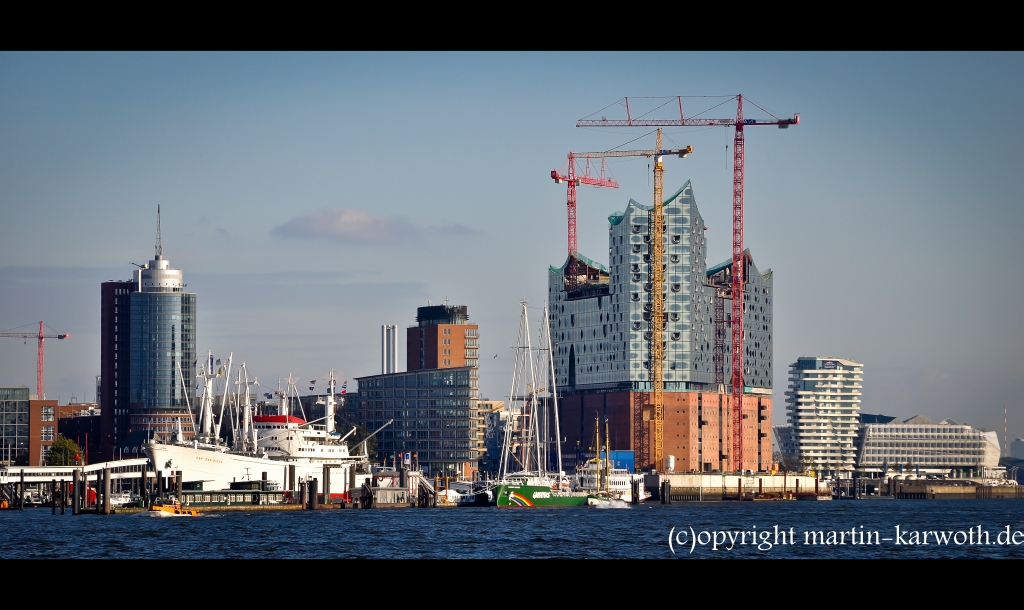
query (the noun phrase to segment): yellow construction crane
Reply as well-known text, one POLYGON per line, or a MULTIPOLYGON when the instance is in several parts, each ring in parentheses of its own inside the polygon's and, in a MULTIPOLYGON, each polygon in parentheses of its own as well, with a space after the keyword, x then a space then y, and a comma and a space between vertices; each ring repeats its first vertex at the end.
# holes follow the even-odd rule
MULTIPOLYGON (((664 470, 664 451, 663 444, 664 422, 664 376, 663 372, 664 344, 662 337, 664 329, 664 260, 663 157, 667 155, 675 155, 682 158, 694 152, 691 144, 681 149, 662 149, 662 129, 657 129, 656 149, 644 150, 610 151, 594 153, 571 153, 576 158, 603 158, 641 156, 654 158, 654 203, 650 218, 651 228, 651 239, 649 273, 651 284, 652 311, 649 326, 651 337, 649 346, 652 393, 652 412, 650 417, 653 427, 649 435, 654 437, 653 465, 659 472, 664 470)), ((634 406, 634 441, 638 467, 643 459, 644 450, 651 444, 643 442, 643 404, 634 406)))

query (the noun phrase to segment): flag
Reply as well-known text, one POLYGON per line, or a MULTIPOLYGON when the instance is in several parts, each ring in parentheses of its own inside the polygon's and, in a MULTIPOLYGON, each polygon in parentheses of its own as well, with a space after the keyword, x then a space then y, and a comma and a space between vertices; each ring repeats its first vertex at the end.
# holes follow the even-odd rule
POLYGON ((309 383, 312 385, 314 385, 316 382, 316 380, 311 380, 309 383))
POLYGON ((347 393, 347 380, 345 380, 342 385, 341 390, 341 394, 344 395, 347 393))
POLYGON ((310 386, 309 389, 311 391, 315 390, 314 389, 314 386, 310 386))

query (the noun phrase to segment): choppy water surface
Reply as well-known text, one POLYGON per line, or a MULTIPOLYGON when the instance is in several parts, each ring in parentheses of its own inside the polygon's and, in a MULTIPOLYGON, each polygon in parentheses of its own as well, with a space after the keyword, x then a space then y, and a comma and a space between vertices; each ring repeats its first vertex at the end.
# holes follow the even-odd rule
POLYGON ((197 518, 174 517, 160 518, 147 514, 103 516, 51 516, 49 508, 0 512, 0 558, 385 558, 689 558, 1024 558, 1024 502, 1011 500, 973 501, 901 501, 689 503, 643 505, 621 509, 504 509, 488 508, 211 513, 197 518))

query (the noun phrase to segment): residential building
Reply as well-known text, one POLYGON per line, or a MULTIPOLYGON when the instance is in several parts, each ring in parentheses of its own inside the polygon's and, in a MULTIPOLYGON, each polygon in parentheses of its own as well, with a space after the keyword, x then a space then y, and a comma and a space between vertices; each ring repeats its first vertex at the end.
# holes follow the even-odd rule
POLYGON ((468 308, 464 306, 451 306, 443 305, 421 307, 417 308, 417 324, 407 329, 407 371, 462 367, 477 368, 479 355, 478 346, 479 331, 477 325, 468 323, 468 308))
MULTIPOLYGON (((664 201, 664 286, 665 327, 659 335, 664 347, 664 454, 674 456, 677 471, 769 470, 772 462, 771 414, 772 406, 772 271, 759 272, 749 251, 745 252, 744 397, 741 407, 744 456, 730 456, 732 443, 731 350, 731 259, 708 269, 704 221, 697 206, 690 181, 664 201)), ((650 403, 650 344, 655 338, 650 327, 652 305, 650 275, 651 208, 630 200, 624 211, 609 215, 609 266, 572 252, 561 267, 548 268, 548 300, 563 439, 562 453, 568 470, 574 467, 576 447, 592 445, 594 418, 609 419, 611 450, 634 450, 640 468, 652 468, 652 442, 636 440, 650 437, 649 413, 636 417, 650 403)))
MULTIPOLYGON (((479 405, 478 352, 478 325, 468 323, 468 307, 450 305, 418 307, 416 319, 417 325, 407 328, 407 373, 395 372, 357 378, 359 393, 350 399, 345 415, 372 432, 390 420, 395 421, 379 433, 377 440, 378 457, 387 460, 409 457, 428 475, 476 477, 481 458, 484 454, 484 417, 479 405)), ((389 358, 395 360, 394 343, 388 341, 388 328, 382 329, 382 370, 387 371, 389 358)))
POLYGON ((391 420, 395 421, 377 435, 377 453, 379 458, 390 461, 407 453, 426 475, 457 476, 471 479, 475 477, 484 447, 484 418, 479 408, 477 368, 456 367, 357 378, 359 388, 354 417, 369 431, 375 430, 391 420))
POLYGON ((1024 460, 1024 439, 1018 438, 1010 443, 1010 456, 1014 459, 1020 460, 1024 460))
MULTIPOLYGON (((102 434, 102 411, 97 404, 71 404, 60 407, 57 424, 59 434, 75 442, 82 449, 82 458, 86 464, 101 462, 111 459, 105 456, 100 441, 102 434)), ((115 458, 121 458, 121 447, 116 449, 115 458)), ((139 457, 139 452, 133 452, 130 457, 139 457)))
POLYGON ((0 387, 0 462, 16 465, 35 466, 45 465, 50 448, 57 435, 57 421, 65 412, 71 410, 74 406, 59 406, 57 400, 37 400, 25 385, 12 387, 0 387))
POLYGON ((828 475, 844 475, 853 472, 857 460, 856 437, 860 424, 860 408, 864 365, 846 359, 830 357, 801 357, 790 366, 789 388, 785 394, 787 399, 787 416, 793 440, 790 450, 797 453, 791 456, 806 470, 812 470, 828 475))

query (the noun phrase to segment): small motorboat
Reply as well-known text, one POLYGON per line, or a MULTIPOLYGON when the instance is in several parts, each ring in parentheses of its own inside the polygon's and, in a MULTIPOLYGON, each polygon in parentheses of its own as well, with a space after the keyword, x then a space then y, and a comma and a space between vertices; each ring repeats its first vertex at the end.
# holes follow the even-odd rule
POLYGON ((178 502, 176 498, 168 499, 156 499, 150 507, 150 512, 161 512, 165 514, 176 516, 201 516, 198 510, 182 507, 178 502))

